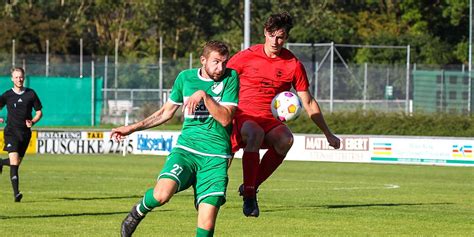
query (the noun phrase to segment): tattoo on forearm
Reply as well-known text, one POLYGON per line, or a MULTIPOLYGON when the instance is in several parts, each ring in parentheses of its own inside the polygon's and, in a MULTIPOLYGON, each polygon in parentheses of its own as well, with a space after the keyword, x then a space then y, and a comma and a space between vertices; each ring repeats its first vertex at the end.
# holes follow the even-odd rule
POLYGON ((143 124, 146 128, 154 126, 158 121, 159 121, 160 117, 161 116, 157 115, 154 114, 150 116, 144 120, 143 119, 143 124))

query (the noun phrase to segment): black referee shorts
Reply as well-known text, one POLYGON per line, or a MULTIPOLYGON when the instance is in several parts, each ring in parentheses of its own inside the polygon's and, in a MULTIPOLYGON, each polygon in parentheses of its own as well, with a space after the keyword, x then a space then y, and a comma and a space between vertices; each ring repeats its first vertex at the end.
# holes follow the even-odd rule
POLYGON ((7 153, 13 152, 17 152, 19 155, 19 157, 24 157, 26 151, 28 147, 31 137, 31 130, 29 129, 25 129, 13 128, 6 126, 4 132, 4 141, 5 145, 3 150, 9 152, 7 153))

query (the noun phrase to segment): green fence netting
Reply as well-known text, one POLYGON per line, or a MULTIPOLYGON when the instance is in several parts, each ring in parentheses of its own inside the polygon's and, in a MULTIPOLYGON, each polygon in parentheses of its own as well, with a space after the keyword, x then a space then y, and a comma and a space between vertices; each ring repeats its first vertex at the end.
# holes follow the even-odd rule
MULTIPOLYGON (((103 101, 101 92, 103 80, 101 77, 94 79, 94 90, 92 87, 92 81, 91 77, 78 78, 56 77, 49 77, 27 76, 25 82, 25 86, 34 89, 38 95, 43 105, 43 117, 38 124, 40 126, 83 126, 96 125, 100 124, 100 119, 103 101), (92 98, 93 90, 95 96, 92 98)), ((11 76, 0 76, 0 93, 12 88, 11 76)), ((5 106, 0 112, 0 116, 6 118, 7 112, 5 106)))

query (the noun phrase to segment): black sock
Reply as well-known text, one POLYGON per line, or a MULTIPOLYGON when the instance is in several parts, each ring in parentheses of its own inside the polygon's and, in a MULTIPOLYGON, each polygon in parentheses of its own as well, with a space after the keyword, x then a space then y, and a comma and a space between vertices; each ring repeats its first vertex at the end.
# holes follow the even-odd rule
POLYGON ((15 196, 19 193, 19 177, 18 172, 19 166, 17 165, 11 165, 10 168, 10 174, 13 191, 15 196))
POLYGON ((2 165, 5 165, 10 166, 10 159, 6 158, 8 159, 2 159, 1 161, 2 165))

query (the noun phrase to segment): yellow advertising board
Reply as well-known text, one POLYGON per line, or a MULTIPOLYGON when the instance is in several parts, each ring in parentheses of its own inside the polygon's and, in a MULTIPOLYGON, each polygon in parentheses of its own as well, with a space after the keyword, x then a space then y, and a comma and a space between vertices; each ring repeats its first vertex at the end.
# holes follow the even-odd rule
MULTIPOLYGON (((31 139, 26 152, 28 154, 36 154, 37 135, 37 131, 32 131, 31 139)), ((4 132, 2 129, 0 132, 0 154, 7 154, 7 152, 5 151, 3 151, 4 143, 4 132)))

